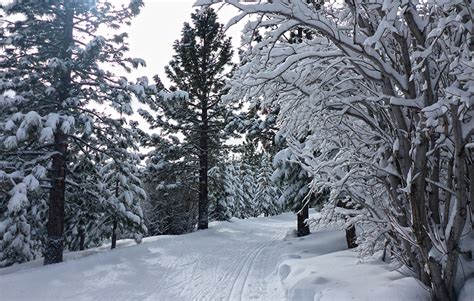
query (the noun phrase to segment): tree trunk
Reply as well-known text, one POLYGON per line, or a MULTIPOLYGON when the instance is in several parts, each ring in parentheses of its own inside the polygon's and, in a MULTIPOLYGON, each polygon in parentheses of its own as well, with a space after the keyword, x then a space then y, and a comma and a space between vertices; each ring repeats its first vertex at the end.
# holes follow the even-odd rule
POLYGON ((205 101, 203 105, 202 116, 202 124, 200 134, 200 139, 199 143, 200 147, 200 154, 199 161, 200 165, 199 174, 199 208, 198 229, 208 229, 208 127, 207 104, 205 101))
POLYGON ((66 158, 67 148, 66 137, 63 133, 59 132, 54 135, 54 150, 56 153, 53 157, 51 176, 50 203, 49 206, 49 216, 47 226, 47 232, 48 236, 45 249, 44 260, 44 265, 62 262, 63 258, 64 210, 65 183, 66 171, 66 158))
POLYGON ((346 240, 348 249, 356 248, 357 246, 356 240, 357 238, 356 233, 356 229, 354 225, 352 225, 345 229, 346 235, 346 240))
POLYGON ((112 234, 111 241, 111 249, 117 248, 116 247, 116 243, 117 237, 116 232, 118 224, 116 219, 114 217, 113 224, 112 234))
POLYGON ((85 230, 83 226, 80 226, 78 232, 80 241, 79 242, 79 250, 84 250, 85 248, 85 230))
POLYGON ((454 216, 450 232, 446 241, 447 255, 446 266, 444 270, 444 281, 445 285, 442 291, 438 292, 436 285, 434 288, 435 297, 442 301, 446 294, 450 300, 456 299, 454 288, 454 284, 456 279, 459 262, 459 243, 464 229, 468 214, 468 205, 470 200, 469 188, 469 184, 467 180, 468 171, 466 170, 467 156, 465 145, 467 142, 463 140, 462 124, 458 112, 459 106, 452 106, 451 109, 453 134, 455 147, 453 151, 455 155, 454 160, 454 177, 456 200, 456 210, 451 213, 450 217, 454 216))
POLYGON ((310 234, 310 230, 308 225, 304 221, 309 218, 309 204, 305 204, 303 208, 301 210, 297 215, 297 235, 298 237, 305 236, 310 234))
MULTIPOLYGON (((470 178, 469 185, 470 199, 469 199, 471 211, 470 213, 471 215, 471 221, 473 221, 474 219, 474 165, 471 160, 470 162, 469 160, 467 169, 469 170, 469 180, 470 178)), ((471 222, 471 236, 474 240, 474 223, 471 222)), ((474 254, 471 254, 471 258, 472 258, 474 254)))
MULTIPOLYGON (((52 157, 51 178, 51 186, 49 200, 49 206, 47 228, 47 239, 44 256, 44 265, 62 262, 63 258, 64 222, 65 185, 66 181, 67 146, 67 138, 66 133, 63 133, 59 124, 54 137, 54 145, 53 149, 55 153, 52 157)), ((73 32, 74 9, 71 0, 66 0, 64 4, 65 9, 63 39, 61 42, 61 48, 58 54, 62 59, 67 60, 71 58, 70 47, 74 45, 73 32)), ((60 77, 60 86, 58 90, 57 103, 57 108, 58 112, 62 109, 62 105, 69 97, 71 85, 71 70, 65 70, 60 77)))
MULTIPOLYGON (((348 249, 351 249, 357 247, 356 239, 357 240, 355 225, 353 224, 352 224, 345 229, 346 240, 348 249)), ((350 200, 345 202, 341 200, 337 202, 337 207, 338 207, 346 209, 355 209, 354 205, 351 203, 351 199, 348 199, 350 200)), ((346 220, 347 222, 347 217, 346 220)))

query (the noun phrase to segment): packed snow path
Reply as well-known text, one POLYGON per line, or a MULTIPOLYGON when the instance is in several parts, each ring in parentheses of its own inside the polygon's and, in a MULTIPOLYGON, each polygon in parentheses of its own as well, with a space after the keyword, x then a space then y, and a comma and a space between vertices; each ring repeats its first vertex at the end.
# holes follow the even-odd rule
POLYGON ((184 300, 285 300, 285 294, 280 284, 279 276, 276 272, 284 236, 288 230, 294 223, 294 218, 283 221, 267 218, 245 220, 234 220, 230 223, 211 223, 210 229, 182 236, 165 236, 148 239, 142 244, 99 253, 76 260, 70 260, 60 264, 24 270, 0 276, 0 295, 2 300, 22 299, 31 300, 184 300), (17 288, 14 292, 11 287, 17 288))
POLYGON ((375 257, 362 264, 356 252, 346 250, 344 231, 319 231, 306 237, 298 238, 286 235, 295 225, 295 214, 283 214, 275 217, 243 220, 234 219, 230 222, 210 223, 210 229, 180 236, 163 236, 147 238, 142 244, 136 245, 131 241, 119 241, 118 249, 110 251, 107 246, 79 252, 66 253, 64 263, 42 267, 42 260, 0 269, 0 300, 14 301, 19 300, 51 301, 58 300, 147 300, 151 301, 238 300, 292 300, 296 301, 317 300, 333 301, 346 300, 429 300, 429 295, 413 278, 405 277, 375 257))

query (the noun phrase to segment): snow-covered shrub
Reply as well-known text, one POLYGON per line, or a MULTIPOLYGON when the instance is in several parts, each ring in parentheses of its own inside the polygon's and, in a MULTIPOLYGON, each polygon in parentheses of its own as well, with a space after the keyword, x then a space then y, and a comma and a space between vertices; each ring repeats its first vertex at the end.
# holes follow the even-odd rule
MULTIPOLYGON (((347 215, 348 221, 365 224, 362 239, 374 246, 384 239, 391 245, 392 255, 412 271, 415 276, 431 288, 434 298, 440 300, 454 300, 464 280, 459 263, 465 268, 472 265, 472 227, 474 178, 473 151, 474 118, 473 109, 474 69, 472 65, 472 7, 468 1, 408 1, 392 0, 329 2, 314 4, 304 0, 276 0, 251 4, 230 0, 225 2, 242 12, 228 24, 232 24, 249 15, 253 16, 243 34, 243 62, 230 85, 229 98, 238 101, 243 98, 258 99, 270 107, 280 107, 278 124, 298 157, 302 167, 315 177, 310 189, 315 192, 331 188, 330 201, 326 215, 347 215), (337 203, 341 200, 358 204, 356 212, 338 209, 337 203), (300 145, 296 142, 305 137, 313 145, 300 145), (295 30, 299 35, 296 44, 291 34, 295 30)), ((208 5, 223 1, 201 0, 197 4, 208 5)))

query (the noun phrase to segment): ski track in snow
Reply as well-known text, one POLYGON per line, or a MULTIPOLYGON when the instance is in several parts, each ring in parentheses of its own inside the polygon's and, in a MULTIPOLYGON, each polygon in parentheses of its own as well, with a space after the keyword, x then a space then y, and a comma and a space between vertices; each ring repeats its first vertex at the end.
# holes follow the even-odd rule
POLYGON ((0 301, 32 300, 37 301, 73 300, 84 301, 94 300, 101 301, 115 300, 158 301, 230 300, 235 301, 278 301, 282 300, 299 301, 320 300, 324 301, 371 300, 403 301, 408 300, 429 300, 429 294, 412 278, 404 277, 376 257, 361 264, 356 252, 346 250, 345 232, 330 230, 316 232, 306 237, 298 238, 289 235, 289 229, 293 229, 296 223, 294 214, 287 213, 274 217, 211 223, 209 229, 179 236, 161 236, 146 238, 141 245, 136 245, 130 240, 119 240, 117 249, 109 251, 106 245, 93 249, 65 254, 66 262, 42 267, 42 259, 6 268, 0 269, 0 301))
POLYGON ((196 300, 285 300, 285 295, 277 270, 280 259, 281 249, 285 244, 283 239, 288 230, 295 224, 293 215, 285 219, 259 218, 242 221, 234 219, 231 223, 211 223, 210 229, 180 236, 165 236, 146 239, 143 244, 90 255, 85 257, 46 267, 31 267, 8 274, 0 275, 0 299, 5 300, 196 300), (5 289, 13 283, 18 289, 14 291, 5 289))

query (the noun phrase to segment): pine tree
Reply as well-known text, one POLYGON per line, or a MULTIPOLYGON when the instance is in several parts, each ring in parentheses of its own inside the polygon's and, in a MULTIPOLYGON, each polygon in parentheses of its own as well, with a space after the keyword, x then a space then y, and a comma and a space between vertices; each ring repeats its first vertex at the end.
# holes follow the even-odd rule
MULTIPOLYGON (((142 234, 146 233, 141 205, 146 196, 139 175, 139 156, 131 152, 130 148, 136 147, 137 132, 125 126, 123 117, 115 120, 110 120, 110 125, 113 130, 99 134, 93 139, 102 141, 103 145, 103 152, 98 153, 93 157, 87 154, 94 153, 92 149, 84 149, 84 153, 71 148, 70 153, 72 159, 68 167, 70 171, 69 184, 66 191, 65 216, 65 239, 66 247, 71 250, 79 250, 100 245, 104 240, 111 239, 113 249, 119 232, 125 237, 134 238, 137 242, 141 241, 142 234)), ((99 145, 97 140, 92 144, 99 145)))
POLYGON ((282 212, 282 207, 279 201, 281 194, 280 188, 272 181, 273 168, 271 155, 267 153, 262 154, 262 158, 258 174, 256 183, 257 183, 255 202, 258 209, 258 215, 263 214, 266 216, 270 216, 278 214, 282 212))
MULTIPOLYGON (((236 217, 241 219, 258 216, 263 212, 266 207, 267 196, 261 195, 266 192, 262 186, 259 194, 258 171, 262 169, 261 162, 255 161, 256 162, 245 161, 245 156, 241 158, 226 161, 211 170, 210 174, 213 186, 210 198, 211 202, 210 211, 214 219, 221 220, 227 220, 231 217, 236 217), (261 197, 264 201, 260 202, 261 197)), ((271 172, 274 170, 270 170, 267 181, 271 182, 271 172)), ((266 184, 271 185, 275 188, 275 184, 266 182, 266 184)), ((265 189, 272 192, 266 185, 265 189)), ((270 212, 270 209, 264 212, 270 212)), ((260 156, 253 156, 257 158, 260 156)), ((278 195, 275 199, 277 201, 278 195)))
POLYGON ((298 213, 297 216, 297 236, 303 236, 308 235, 310 231, 308 225, 304 222, 309 216, 308 208, 309 203, 307 199, 309 191, 309 184, 312 180, 304 169, 300 165, 297 160, 297 157, 292 152, 288 146, 275 155, 274 162, 275 170, 271 179, 281 187, 282 191, 279 201, 282 205, 298 213))
MULTIPOLYGON (((5 49, 1 55, 0 106, 2 113, 0 123, 0 169, 3 181, 9 184, 7 199, 2 200, 2 207, 9 209, 2 219, 1 233, 8 238, 12 235, 16 237, 4 250, 16 249, 21 241, 24 255, 21 260, 30 259, 31 231, 25 215, 31 205, 31 194, 41 186, 50 187, 47 229, 47 239, 44 251, 45 265, 62 261, 64 235, 65 205, 66 191, 71 184, 67 170, 74 150, 88 148, 97 153, 105 152, 104 147, 91 144, 92 138, 103 132, 113 131, 112 119, 91 103, 95 102, 101 105, 108 105, 126 114, 130 114, 131 92, 140 97, 144 95, 141 86, 129 84, 125 78, 120 78, 103 68, 104 64, 123 66, 126 70, 144 63, 139 59, 130 59, 122 56, 127 49, 125 33, 112 33, 108 35, 99 35, 98 28, 104 26, 118 30, 122 24, 129 24, 129 19, 137 14, 143 3, 139 0, 132 1, 130 5, 115 9, 109 1, 48 0, 44 1, 17 1, 2 7, 6 17, 5 49), (10 22, 8 16, 21 16, 18 21, 10 22)), ((1 258, 11 257, 6 250, 1 258)))
POLYGON ((244 155, 236 167, 236 171, 240 190, 236 190, 239 193, 238 202, 237 202, 234 215, 239 218, 243 218, 254 217, 259 215, 258 210, 256 206, 256 197, 257 189, 256 174, 257 176, 256 169, 259 167, 250 161, 247 161, 244 155))
POLYGON ((164 135, 179 133, 184 137, 178 142, 188 164, 194 164, 194 169, 198 174, 198 180, 195 180, 199 194, 199 210, 198 229, 206 229, 208 225, 208 171, 217 163, 223 141, 229 136, 225 131, 226 120, 231 114, 231 110, 222 104, 221 97, 225 92, 225 78, 231 70, 232 47, 230 38, 225 37, 222 25, 217 22, 217 14, 211 9, 201 12, 197 11, 191 15, 192 24, 184 23, 181 39, 176 41, 173 47, 176 53, 169 65, 165 70, 169 78, 178 89, 189 92, 187 97, 181 93, 175 93, 175 97, 159 95, 158 99, 149 105, 159 113, 155 119, 148 114, 143 114, 153 126, 162 128, 164 135))
POLYGON ((93 246, 101 240, 90 234, 102 232, 95 229, 102 229, 99 224, 102 219, 104 198, 104 189, 96 179, 100 178, 99 171, 101 161, 100 156, 91 157, 86 155, 92 151, 86 148, 84 150, 86 154, 70 150, 70 155, 71 161, 68 167, 69 173, 69 182, 75 184, 66 186, 65 219, 65 247, 70 250, 83 250, 93 246))
POLYGON ((209 220, 228 221, 232 217, 235 209, 237 195, 236 194, 237 189, 233 185, 240 183, 235 177, 235 173, 233 167, 232 162, 226 161, 220 163, 209 170, 210 187, 209 200, 209 220))
POLYGON ((191 232, 196 224, 197 218, 197 203, 198 195, 196 191, 197 166, 195 160, 188 160, 186 149, 182 148, 182 144, 176 136, 170 135, 163 137, 157 134, 149 135, 142 133, 142 146, 153 149, 147 155, 146 167, 143 173, 143 179, 148 197, 144 204, 146 224, 151 235, 170 234, 181 234, 191 232))
MULTIPOLYGON (((123 122, 119 120, 117 125, 117 129, 109 139, 104 140, 110 141, 114 144, 107 146, 110 148, 108 152, 111 156, 100 170, 100 174, 103 178, 103 182, 107 186, 106 201, 106 208, 105 212, 111 232, 111 249, 115 248, 118 231, 126 235, 130 231, 136 241, 140 242, 143 234, 147 232, 146 226, 144 225, 143 214, 141 204, 146 198, 146 192, 142 187, 142 183, 139 174, 138 166, 140 159, 138 155, 131 153, 128 149, 130 146, 130 142, 134 141, 136 137, 132 131, 120 131, 125 135, 121 136, 117 136, 123 122)), ((132 143, 135 147, 138 143, 132 143)))

